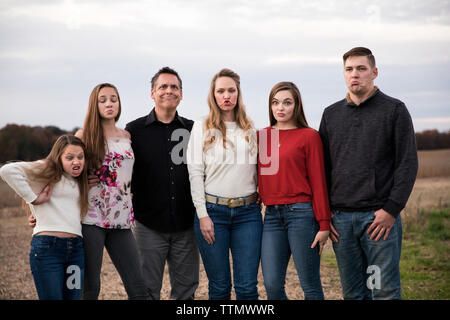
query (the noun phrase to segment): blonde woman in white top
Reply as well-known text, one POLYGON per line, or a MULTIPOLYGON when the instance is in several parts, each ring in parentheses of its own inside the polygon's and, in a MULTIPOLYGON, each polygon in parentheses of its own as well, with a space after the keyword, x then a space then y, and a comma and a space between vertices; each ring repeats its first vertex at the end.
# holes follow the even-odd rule
POLYGON ((210 111, 209 115, 195 122, 191 134, 187 152, 187 161, 193 201, 197 212, 194 224, 197 241, 209 282, 209 299, 230 299, 232 286, 229 257, 230 248, 233 259, 233 274, 236 299, 258 300, 257 277, 260 255, 262 224, 262 218, 259 204, 257 202, 257 146, 256 133, 250 120, 246 115, 240 88, 240 77, 234 72, 228 69, 223 69, 213 77, 208 98, 210 111))
POLYGON ((83 284, 84 262, 83 240, 81 229, 81 218, 86 214, 88 206, 88 190, 87 175, 84 169, 86 149, 81 140, 71 135, 62 135, 55 143, 49 155, 43 160, 31 162, 15 162, 7 164, 0 168, 0 175, 29 206, 30 213, 36 218, 37 222, 33 230, 30 255, 30 265, 39 299, 45 299, 58 300, 62 299, 75 300, 80 298, 83 284))

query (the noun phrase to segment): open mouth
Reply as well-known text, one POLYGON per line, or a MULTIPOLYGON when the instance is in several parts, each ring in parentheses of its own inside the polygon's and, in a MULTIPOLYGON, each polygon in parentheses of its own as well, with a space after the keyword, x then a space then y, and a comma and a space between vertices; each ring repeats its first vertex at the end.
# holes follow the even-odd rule
POLYGON ((74 173, 78 173, 81 172, 81 166, 74 166, 73 168, 72 166, 72 170, 74 173))

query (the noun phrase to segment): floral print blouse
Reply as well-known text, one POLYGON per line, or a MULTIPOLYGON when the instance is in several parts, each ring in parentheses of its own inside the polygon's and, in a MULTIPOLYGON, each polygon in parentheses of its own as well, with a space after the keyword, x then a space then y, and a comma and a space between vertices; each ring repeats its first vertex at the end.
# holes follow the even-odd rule
POLYGON ((100 183, 96 186, 91 188, 89 192, 89 210, 83 221, 84 224, 95 225, 104 228, 113 229, 129 229, 134 226, 134 217, 131 196, 131 179, 134 161, 134 154, 131 145, 131 141, 127 138, 107 138, 107 151, 101 168, 96 171, 96 175, 99 177, 100 183))

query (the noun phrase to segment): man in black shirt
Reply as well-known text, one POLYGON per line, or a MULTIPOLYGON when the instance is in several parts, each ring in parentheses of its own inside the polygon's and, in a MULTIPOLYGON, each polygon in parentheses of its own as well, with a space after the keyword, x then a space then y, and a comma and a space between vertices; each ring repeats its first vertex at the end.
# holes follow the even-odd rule
POLYGON ((402 231, 400 212, 404 207, 412 190, 417 175, 418 163, 414 129, 410 115, 404 103, 381 92, 373 83, 378 74, 373 53, 367 48, 357 47, 344 54, 344 77, 349 91, 346 98, 326 108, 323 114, 319 130, 323 143, 330 202, 330 206, 333 211, 330 237, 332 240, 340 274, 344 299, 401 299, 401 291, 399 265, 401 251, 402 231))
POLYGON ((132 146, 135 156, 131 188, 133 195, 133 205, 136 222, 135 235, 142 262, 144 276, 151 299, 160 299, 160 295, 166 259, 168 263, 171 286, 171 299, 180 300, 193 299, 199 280, 199 256, 193 230, 193 224, 195 209, 192 202, 189 178, 184 154, 193 122, 178 115, 176 109, 182 98, 182 82, 177 72, 165 66, 153 76, 151 83, 151 96, 155 103, 154 109, 146 116, 137 119, 127 124, 126 129, 131 134, 132 146))

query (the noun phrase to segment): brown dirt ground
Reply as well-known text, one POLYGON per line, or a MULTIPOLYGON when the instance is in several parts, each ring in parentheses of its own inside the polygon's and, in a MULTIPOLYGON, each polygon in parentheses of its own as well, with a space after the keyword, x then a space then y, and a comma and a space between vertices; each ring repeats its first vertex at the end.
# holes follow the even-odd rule
MULTIPOLYGON (((38 299, 29 266, 29 253, 31 237, 31 230, 27 225, 27 219, 21 207, 10 207, 0 209, 0 299, 38 299)), ((404 218, 403 223, 414 223, 417 212, 423 209, 446 207, 450 206, 450 177, 443 178, 431 177, 418 179, 405 210, 402 214, 404 218)), ((322 283, 326 299, 342 299, 341 289, 335 257, 329 240, 322 255, 321 271, 322 283)), ((105 250, 101 277, 102 281, 102 286, 99 298, 105 300, 118 300, 127 298, 125 291, 119 276, 105 250)), ((288 267, 286 282, 286 291, 289 299, 300 299, 304 298, 292 259, 288 267)), ((200 283, 196 295, 196 299, 204 300, 208 298, 208 281, 202 265, 200 269, 200 283)), ((161 296, 164 301, 170 298, 170 286, 168 273, 166 268, 161 296)), ((266 298, 261 269, 258 278, 258 288, 261 300, 266 298)), ((5 192, 13 191, 4 189, 5 192)))
MULTIPOLYGON (((0 209, 0 299, 34 300, 38 298, 34 285, 29 265, 29 253, 31 237, 31 230, 27 225, 27 218, 19 208, 0 209)), ((106 300, 115 300, 128 299, 125 290, 118 274, 105 249, 101 277, 101 290, 99 299, 106 300)), ((326 299, 342 299, 341 290, 337 269, 328 263, 322 263, 321 270, 322 282, 326 299)), ((286 280, 286 291, 289 299, 304 299, 295 268, 292 259, 289 265, 286 280)), ((208 299, 208 282, 202 263, 200 269, 200 280, 199 287, 196 292, 196 299, 203 300, 208 299)), ((161 299, 166 300, 170 299, 170 283, 166 266, 161 295, 161 299)), ((258 276, 258 289, 261 299, 266 299, 261 269, 258 276)), ((330 242, 328 242, 323 255, 330 255, 334 258, 330 242)), ((233 292, 232 299, 236 298, 233 292)))

